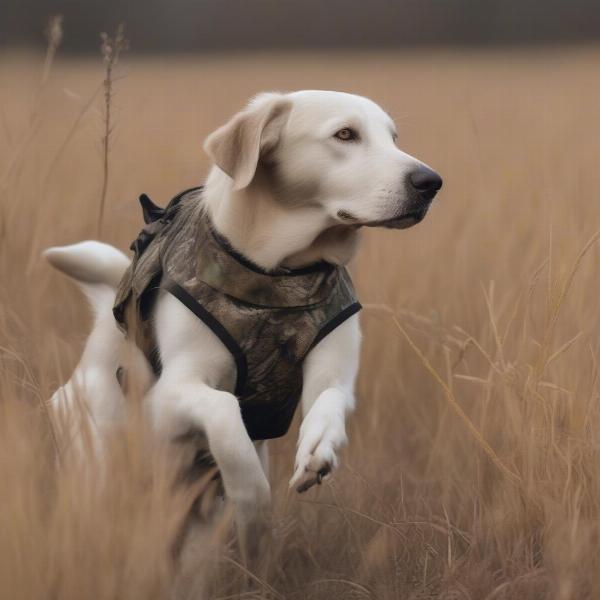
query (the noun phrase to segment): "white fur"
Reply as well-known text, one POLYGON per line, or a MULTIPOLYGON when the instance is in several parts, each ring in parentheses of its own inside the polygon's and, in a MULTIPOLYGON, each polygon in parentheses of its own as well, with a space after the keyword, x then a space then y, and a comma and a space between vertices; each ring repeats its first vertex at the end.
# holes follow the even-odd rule
POLYGON ((51 402, 55 409, 62 414, 61 422, 69 426, 73 447, 80 449, 83 431, 79 418, 90 415, 92 441, 100 446, 98 434, 115 423, 121 418, 124 408, 123 396, 115 375, 121 360, 124 341, 112 314, 116 284, 129 263, 129 259, 115 248, 102 243, 90 241, 60 248, 49 248, 43 255, 58 269, 69 274, 74 279, 89 301, 94 313, 95 320, 92 332, 88 337, 81 357, 70 380, 53 394, 51 402))
MULTIPOLYGON (((204 201, 216 227, 243 254, 265 269, 306 264, 321 259, 345 265, 356 248, 357 229, 340 217, 340 211, 354 215, 356 225, 393 218, 404 211, 410 198, 406 186, 406 173, 422 164, 396 148, 394 124, 381 108, 366 98, 335 92, 306 91, 289 94, 263 94, 206 140, 205 148, 215 163, 205 184, 204 201), (334 137, 335 132, 349 126, 360 133, 359 141, 347 143, 334 137)), ((170 439, 194 429, 203 431, 220 470, 228 497, 235 502, 240 533, 247 549, 271 499, 267 473, 266 442, 257 450, 246 433, 233 389, 236 374, 233 358, 215 334, 174 297, 163 292, 157 302, 153 318, 164 372, 147 394, 147 403, 157 433, 170 439)), ((354 407, 354 386, 359 364, 360 338, 359 320, 356 314, 323 339, 306 357, 301 405, 303 417, 291 485, 301 484, 325 467, 337 467, 339 449, 346 443, 345 419, 354 407)), ((70 382, 55 395, 67 398, 75 387, 82 388, 96 422, 107 425, 118 416, 122 396, 114 376, 124 344, 110 313, 114 289, 127 264, 119 252, 103 244, 90 242, 45 253, 54 266, 77 279, 96 307, 97 320, 81 360, 70 382)))

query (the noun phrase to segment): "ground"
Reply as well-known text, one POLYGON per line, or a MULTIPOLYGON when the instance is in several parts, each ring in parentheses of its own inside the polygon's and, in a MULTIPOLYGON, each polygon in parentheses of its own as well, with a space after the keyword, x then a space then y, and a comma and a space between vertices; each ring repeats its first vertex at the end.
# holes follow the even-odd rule
POLYGON ((440 171, 446 182, 426 220, 408 231, 369 230, 352 269, 361 301, 364 344, 356 413, 349 421, 349 447, 342 453, 342 465, 331 482, 300 497, 286 489, 292 470, 296 428, 272 446, 276 530, 269 564, 258 577, 247 579, 228 546, 214 553, 216 579, 209 598, 301 598, 592 599, 600 597, 597 545, 600 529, 600 421, 597 354, 600 329, 598 214, 600 120, 598 114, 600 51, 594 48, 536 49, 139 58, 125 54, 115 79, 105 212, 100 226, 99 215, 103 181, 103 65, 101 59, 57 59, 41 85, 43 56, 5 52, 0 58, 0 202, 0 475, 2 499, 0 549, 0 596, 13 599, 167 598, 173 575, 170 551, 189 497, 169 491, 168 476, 136 423, 114 437, 106 470, 69 463, 56 471, 56 449, 65 450, 48 425, 44 402, 75 363, 91 320, 75 288, 39 258, 44 247, 98 237, 126 250, 142 224, 136 197, 146 191, 158 204, 202 181, 208 166, 202 139, 259 90, 338 89, 367 95, 385 107, 398 124, 400 146, 440 171))

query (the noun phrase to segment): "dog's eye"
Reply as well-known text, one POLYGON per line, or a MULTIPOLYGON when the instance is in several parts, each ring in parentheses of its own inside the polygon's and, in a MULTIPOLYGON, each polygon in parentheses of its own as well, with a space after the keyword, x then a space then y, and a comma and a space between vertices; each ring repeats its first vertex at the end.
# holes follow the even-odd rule
POLYGON ((341 141, 356 141, 359 137, 357 132, 354 129, 346 127, 341 129, 334 134, 334 137, 341 141))

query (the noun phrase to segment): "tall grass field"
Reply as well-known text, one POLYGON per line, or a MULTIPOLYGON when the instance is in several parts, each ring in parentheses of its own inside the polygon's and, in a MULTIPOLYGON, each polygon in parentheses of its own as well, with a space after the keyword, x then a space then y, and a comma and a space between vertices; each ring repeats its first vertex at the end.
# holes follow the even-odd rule
POLYGON ((600 598, 600 185, 600 49, 586 48, 156 57, 122 54, 112 71, 108 123, 105 78, 110 57, 64 58, 51 47, 48 55, 5 51, 0 59, 0 597, 7 600, 210 599, 592 600, 600 598), (190 491, 173 485, 174 474, 141 422, 132 419, 110 437, 102 462, 89 450, 78 460, 68 458, 69 440, 58 435, 47 403, 53 391, 71 375, 91 324, 89 309, 75 287, 40 258, 45 247, 98 238, 126 250, 143 224, 136 197, 144 191, 162 205, 178 192, 201 183, 209 167, 202 140, 259 90, 338 89, 365 95, 380 103, 398 123, 400 147, 441 172, 445 183, 425 221, 406 231, 368 230, 351 269, 364 307, 361 317, 364 338, 356 413, 349 419, 349 442, 334 477, 303 495, 287 489, 293 466, 298 418, 288 436, 272 444, 273 539, 263 571, 251 574, 240 561, 226 523, 211 537, 211 553, 181 565, 173 551, 191 503, 190 491))

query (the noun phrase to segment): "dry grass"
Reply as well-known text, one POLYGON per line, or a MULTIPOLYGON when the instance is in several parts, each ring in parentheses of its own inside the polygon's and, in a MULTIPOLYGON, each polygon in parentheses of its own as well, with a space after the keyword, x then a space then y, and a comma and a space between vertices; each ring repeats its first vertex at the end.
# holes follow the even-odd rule
MULTIPOLYGON (((595 48, 536 52, 270 56, 127 60, 127 77, 116 84, 109 183, 103 222, 104 239, 125 249, 142 223, 135 198, 143 190, 160 202, 201 180, 208 164, 201 151, 201 139, 252 94, 261 89, 331 88, 353 91, 378 99, 398 121, 403 148, 435 166, 445 176, 445 188, 426 222, 406 232, 369 231, 354 271, 362 300, 365 341, 357 413, 352 419, 342 468, 331 483, 300 498, 287 492, 296 433, 273 445, 276 536, 268 572, 248 585, 228 548, 224 548, 211 598, 577 599, 600 598, 598 543, 600 536, 600 422, 598 356, 600 333, 597 191, 600 187, 597 65, 600 54, 595 48)), ((74 365, 90 319, 75 289, 38 259, 41 248, 95 236, 103 179, 101 98, 97 94, 103 77, 101 62, 64 61, 56 64, 37 101, 42 58, 8 54, 0 59, 0 337, 2 413, 0 420, 0 596, 12 599, 167 598, 173 575, 169 551, 190 498, 170 491, 170 473, 135 422, 114 434, 105 471, 65 461, 55 470, 56 443, 48 427, 44 401, 74 365)))

